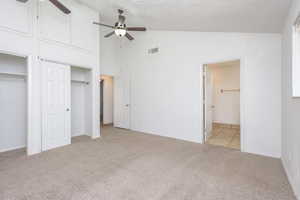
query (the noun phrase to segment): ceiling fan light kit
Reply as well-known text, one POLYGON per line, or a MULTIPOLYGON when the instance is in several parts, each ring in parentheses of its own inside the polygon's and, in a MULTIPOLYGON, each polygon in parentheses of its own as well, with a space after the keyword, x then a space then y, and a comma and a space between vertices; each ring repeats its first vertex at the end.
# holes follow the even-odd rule
POLYGON ((119 9, 118 11, 119 15, 118 18, 118 22, 115 23, 115 26, 108 25, 101 23, 96 22, 92 23, 94 24, 114 29, 114 31, 107 34, 103 37, 107 38, 113 35, 114 34, 118 36, 119 37, 124 37, 124 36, 131 41, 132 40, 134 40, 134 38, 127 32, 132 31, 146 31, 146 28, 144 27, 126 27, 125 21, 126 19, 127 18, 123 15, 122 15, 124 11, 119 9))
POLYGON ((114 32, 115 32, 116 35, 120 37, 124 37, 125 36, 127 31, 125 30, 127 29, 124 29, 116 28, 114 32))

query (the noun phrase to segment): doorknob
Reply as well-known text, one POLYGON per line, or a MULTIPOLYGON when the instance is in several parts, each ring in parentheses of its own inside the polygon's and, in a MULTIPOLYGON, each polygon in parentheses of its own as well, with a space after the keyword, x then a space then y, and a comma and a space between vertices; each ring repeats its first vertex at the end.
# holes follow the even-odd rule
POLYGON ((68 112, 71 110, 68 108, 65 110, 68 112))
POLYGON ((124 105, 127 107, 129 107, 129 104, 124 105))

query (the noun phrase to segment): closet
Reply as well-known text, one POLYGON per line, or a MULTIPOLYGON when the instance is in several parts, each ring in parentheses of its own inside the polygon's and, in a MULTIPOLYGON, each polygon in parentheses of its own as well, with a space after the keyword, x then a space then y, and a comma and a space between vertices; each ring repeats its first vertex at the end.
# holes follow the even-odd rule
POLYGON ((52 61, 47 61, 43 60, 41 65, 42 69, 42 111, 43 115, 42 122, 43 131, 42 138, 42 149, 43 151, 71 144, 71 138, 76 136, 87 135, 91 136, 92 130, 92 88, 90 83, 91 77, 91 70, 79 67, 52 61))
POLYGON ((71 111, 72 109, 71 116, 71 132, 72 137, 80 136, 85 135, 91 136, 92 130, 92 89, 90 81, 91 81, 91 70, 75 66, 71 66, 71 111))
POLYGON ((27 75, 27 59, 24 57, 20 57, 12 55, 4 54, 0 53, 0 152, 3 152, 23 148, 27 146, 27 107, 28 109, 27 100, 27 81, 26 83, 27 75))

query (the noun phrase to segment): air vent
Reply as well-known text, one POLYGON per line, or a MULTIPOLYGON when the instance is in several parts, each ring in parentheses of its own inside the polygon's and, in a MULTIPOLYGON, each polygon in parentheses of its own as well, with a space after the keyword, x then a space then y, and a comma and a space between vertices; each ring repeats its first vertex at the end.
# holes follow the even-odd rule
POLYGON ((148 54, 154 54, 159 52, 159 48, 157 46, 156 48, 152 48, 148 50, 148 54))

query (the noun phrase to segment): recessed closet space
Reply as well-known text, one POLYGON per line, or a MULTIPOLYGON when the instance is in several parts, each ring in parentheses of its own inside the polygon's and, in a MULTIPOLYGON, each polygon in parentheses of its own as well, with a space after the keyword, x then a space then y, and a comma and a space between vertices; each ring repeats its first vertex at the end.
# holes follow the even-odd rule
POLYGON ((90 69, 80 68, 82 67, 71 66, 71 123, 71 133, 72 137, 80 136, 85 135, 91 136, 92 132, 92 88, 90 83, 91 81, 91 75, 92 71, 90 69))
POLYGON ((27 146, 27 107, 28 109, 27 100, 27 81, 26 83, 27 75, 27 58, 11 55, 0 53, 0 152, 3 152, 23 148, 27 146))

